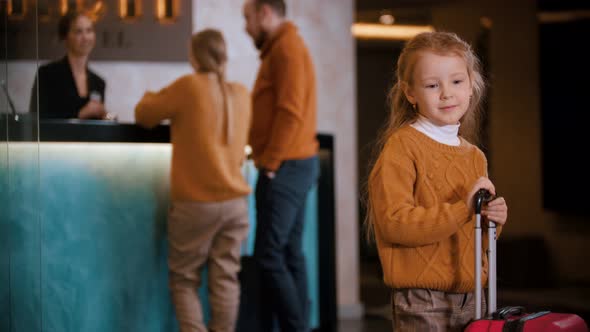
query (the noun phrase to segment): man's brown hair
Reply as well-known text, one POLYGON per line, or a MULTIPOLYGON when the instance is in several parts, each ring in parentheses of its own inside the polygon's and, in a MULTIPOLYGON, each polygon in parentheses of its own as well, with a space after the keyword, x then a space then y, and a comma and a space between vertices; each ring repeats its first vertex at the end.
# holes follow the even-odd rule
POLYGON ((286 5, 284 0, 255 0, 256 9, 257 8, 261 8, 259 7, 265 4, 269 6, 278 14, 283 17, 286 15, 286 5))

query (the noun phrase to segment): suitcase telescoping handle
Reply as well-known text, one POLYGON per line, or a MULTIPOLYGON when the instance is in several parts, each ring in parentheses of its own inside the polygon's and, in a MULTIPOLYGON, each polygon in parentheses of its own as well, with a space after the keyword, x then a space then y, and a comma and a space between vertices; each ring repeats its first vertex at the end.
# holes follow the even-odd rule
MULTIPOLYGON (((481 279, 482 273, 482 239, 481 216, 481 210, 483 205, 494 198, 488 190, 481 189, 476 193, 474 200, 476 217, 475 228, 475 287, 475 320, 482 318, 482 283, 481 279)), ((491 316, 496 310, 497 305, 496 300, 497 296, 496 287, 496 225, 493 221, 489 221, 488 228, 488 248, 487 252, 488 260, 488 297, 487 310, 488 316, 491 316)))

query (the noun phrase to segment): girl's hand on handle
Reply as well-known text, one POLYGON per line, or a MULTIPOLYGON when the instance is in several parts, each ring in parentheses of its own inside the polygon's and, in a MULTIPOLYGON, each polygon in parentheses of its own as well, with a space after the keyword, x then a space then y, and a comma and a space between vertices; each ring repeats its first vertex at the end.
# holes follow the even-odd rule
POLYGON ((465 201, 470 211, 473 211, 474 207, 474 202, 473 200, 476 193, 481 189, 486 189, 493 195, 495 195, 495 188, 491 181, 488 178, 484 177, 479 177, 481 178, 477 179, 472 188, 465 199, 465 201))
POLYGON ((482 207, 482 215, 486 217, 490 221, 492 221, 503 226, 506 222, 507 218, 507 213, 508 209, 504 197, 498 197, 493 200, 489 202, 482 207))

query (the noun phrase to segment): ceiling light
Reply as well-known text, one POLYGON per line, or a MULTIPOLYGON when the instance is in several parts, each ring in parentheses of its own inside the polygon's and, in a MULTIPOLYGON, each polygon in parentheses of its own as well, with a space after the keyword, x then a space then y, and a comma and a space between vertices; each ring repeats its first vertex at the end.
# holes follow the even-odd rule
POLYGON ((575 10, 573 11, 547 12, 543 12, 537 13, 537 18, 539 22, 544 23, 558 23, 571 22, 579 20, 590 19, 590 10, 575 10))
POLYGON ((351 26, 351 31, 354 37, 360 39, 390 40, 408 40, 420 33, 427 32, 433 32, 434 28, 429 25, 424 25, 420 26, 416 25, 387 25, 363 23, 356 23, 351 26))
POLYGON ((386 25, 390 25, 394 23, 395 21, 395 19, 393 15, 389 14, 384 14, 379 17, 379 22, 382 24, 386 25))

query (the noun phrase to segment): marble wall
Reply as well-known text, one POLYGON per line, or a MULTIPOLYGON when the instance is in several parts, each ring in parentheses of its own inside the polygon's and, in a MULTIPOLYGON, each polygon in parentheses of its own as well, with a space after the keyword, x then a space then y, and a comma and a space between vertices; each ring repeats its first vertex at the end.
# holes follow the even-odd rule
MULTIPOLYGON (((353 22, 354 0, 287 0, 288 16, 300 27, 300 31, 307 43, 315 63, 318 82, 318 124, 320 132, 335 135, 336 229, 338 298, 340 316, 359 316, 362 310, 359 300, 358 232, 356 152, 356 99, 355 44, 350 32, 350 26, 353 22)), ((108 110, 118 114, 120 122, 133 122, 133 108, 145 90, 156 90, 166 85, 179 76, 191 71, 188 62, 163 63, 147 62, 117 62, 93 61, 90 67, 107 80, 106 103, 108 110)), ((259 63, 258 54, 244 30, 244 21, 242 17, 242 0, 193 0, 193 31, 209 27, 219 28, 225 35, 229 49, 229 58, 228 78, 252 87, 259 63)), ((9 62, 8 69, 9 89, 19 112, 27 111, 31 87, 36 69, 36 63, 28 61, 9 62)))

